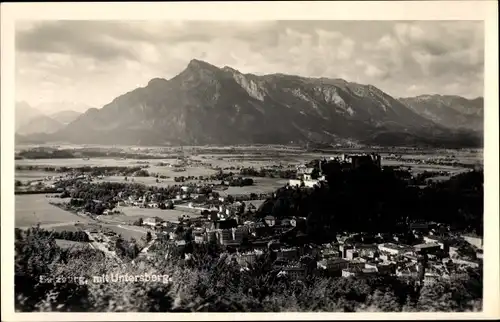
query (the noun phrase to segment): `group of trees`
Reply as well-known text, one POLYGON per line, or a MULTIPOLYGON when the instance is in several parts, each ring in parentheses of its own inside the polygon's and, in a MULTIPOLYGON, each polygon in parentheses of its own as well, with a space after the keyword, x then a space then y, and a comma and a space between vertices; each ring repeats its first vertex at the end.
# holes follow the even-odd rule
POLYGON ((23 150, 16 154, 16 158, 35 159, 74 158, 94 158, 103 157, 112 158, 143 159, 163 159, 165 156, 161 156, 149 154, 133 153, 122 151, 97 150, 84 148, 78 149, 63 149, 57 150, 49 148, 37 148, 33 149, 23 150))
POLYGON ((240 169, 240 175, 246 176, 261 177, 275 178, 290 179, 294 179, 296 176, 296 170, 292 169, 267 168, 262 168, 258 170, 254 168, 250 167, 246 168, 240 169))
POLYGON ((174 182, 182 182, 194 180, 199 179, 197 180, 202 180, 203 178, 202 176, 198 177, 194 176, 178 176, 174 177, 174 182))
POLYGON ((136 171, 133 173, 133 176, 138 177, 148 177, 150 176, 149 172, 145 169, 141 169, 136 171))
POLYGON ((48 159, 75 158, 74 154, 70 151, 66 150, 55 150, 49 149, 51 150, 37 149, 30 149, 28 150, 23 150, 16 154, 16 157, 20 158, 29 159, 48 159))
POLYGON ((102 176, 125 175, 123 176, 132 175, 140 171, 145 168, 149 167, 146 165, 141 167, 133 166, 135 167, 119 166, 88 166, 72 167, 62 166, 60 167, 52 166, 24 165, 16 165, 16 170, 23 171, 39 171, 63 173, 89 174, 95 176, 102 176))
POLYGON ((93 208, 111 209, 115 207, 118 200, 127 198, 130 196, 143 196, 146 194, 155 195, 157 202, 164 203, 169 199, 173 199, 176 195, 182 191, 180 185, 174 185, 166 187, 148 186, 137 183, 106 182, 90 183, 75 181, 66 181, 59 183, 59 187, 69 188, 60 195, 63 197, 68 197, 72 198, 70 202, 72 206, 89 208, 91 213, 93 208))
MULTIPOLYGON (((63 231, 45 230, 38 227, 37 232, 40 236, 48 237, 56 239, 60 239, 79 242, 89 242, 88 235, 83 231, 63 231)), ((23 233, 21 229, 15 228, 15 234, 16 238, 22 239, 23 233)))
POLYGON ((236 186, 240 187, 245 186, 250 186, 254 184, 254 183, 253 179, 249 178, 235 177, 228 179, 228 185, 231 186, 236 186))
POLYGON ((127 240, 119 236, 116 240, 114 246, 114 251, 115 249, 117 255, 122 258, 134 259, 136 258, 140 251, 137 241, 135 239, 127 240))

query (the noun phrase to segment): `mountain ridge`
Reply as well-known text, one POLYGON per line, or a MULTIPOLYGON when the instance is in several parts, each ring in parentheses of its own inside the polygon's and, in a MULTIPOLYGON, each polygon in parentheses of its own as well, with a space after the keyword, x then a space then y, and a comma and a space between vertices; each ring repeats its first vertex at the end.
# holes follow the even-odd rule
POLYGON ((450 129, 420 114, 406 104, 372 85, 365 85, 349 82, 342 79, 310 78, 293 75, 277 74, 262 75, 244 74, 233 68, 226 66, 220 68, 200 60, 192 59, 184 70, 170 79, 152 78, 146 86, 137 88, 117 97, 100 109, 90 109, 62 129, 48 136, 49 140, 64 140, 73 143, 164 145, 179 144, 242 144, 263 143, 280 144, 314 142, 336 142, 344 140, 352 140, 369 144, 377 144, 377 137, 384 133, 394 133, 394 139, 383 143, 388 145, 415 144, 436 139, 436 144, 447 144, 456 133, 456 129, 450 129))

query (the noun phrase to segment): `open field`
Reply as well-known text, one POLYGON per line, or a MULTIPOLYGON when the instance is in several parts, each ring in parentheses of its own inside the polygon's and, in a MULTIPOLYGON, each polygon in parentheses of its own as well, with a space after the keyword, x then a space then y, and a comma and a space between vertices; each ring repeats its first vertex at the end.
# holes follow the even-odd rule
POLYGON ((35 225, 39 222, 41 225, 50 224, 71 223, 76 221, 85 222, 90 221, 90 219, 83 217, 77 215, 61 209, 53 205, 49 204, 50 198, 47 198, 43 195, 35 194, 37 195, 15 195, 15 223, 16 227, 27 227, 35 225))
POLYGON ((113 224, 103 224, 102 226, 103 228, 107 228, 122 236, 124 239, 129 240, 132 238, 138 240, 145 236, 147 232, 148 231, 144 228, 136 226, 115 225, 113 224))
POLYGON ((19 180, 23 182, 27 181, 44 179, 58 174, 52 172, 48 172, 35 170, 36 171, 24 170, 16 170, 15 173, 15 180, 19 180))
POLYGON ((173 171, 173 168, 169 167, 151 165, 147 170, 151 173, 156 173, 160 175, 163 175, 171 177, 173 181, 173 177, 188 176, 193 176, 197 177, 202 176, 208 176, 216 173, 216 171, 208 168, 202 167, 186 167, 184 171, 173 171))
POLYGON ((173 159, 148 159, 144 160, 128 159, 100 158, 91 158, 87 160, 76 158, 61 158, 59 159, 55 158, 53 159, 27 159, 15 160, 15 165, 26 166, 32 166, 71 167, 96 166, 123 166, 121 167, 129 166, 127 167, 146 165, 148 161, 151 166, 159 162, 174 162, 173 159))

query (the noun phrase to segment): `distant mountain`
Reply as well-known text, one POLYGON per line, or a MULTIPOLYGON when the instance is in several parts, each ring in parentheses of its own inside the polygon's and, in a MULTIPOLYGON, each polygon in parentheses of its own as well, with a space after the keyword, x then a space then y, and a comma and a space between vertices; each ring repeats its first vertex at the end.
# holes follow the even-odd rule
POLYGON ((43 115, 38 109, 34 108, 31 106, 26 102, 16 102, 15 107, 15 126, 16 130, 18 129, 29 122, 34 118, 39 117, 37 116, 43 115))
POLYGON ((314 142, 320 143, 359 142, 367 144, 400 145, 461 145, 480 144, 477 137, 466 134, 458 136, 454 132, 417 113, 406 105, 375 87, 348 82, 342 79, 310 78, 279 74, 259 76, 241 73, 230 67, 220 68, 199 60, 192 60, 183 72, 169 80, 158 78, 153 79, 144 87, 136 89, 118 97, 100 109, 91 108, 58 132, 47 136, 47 140, 86 144, 134 144, 145 145, 192 144, 196 145, 211 144, 280 144, 314 142))
POLYGON ((48 134, 56 132, 60 130, 64 127, 64 124, 48 116, 44 115, 40 115, 33 118, 28 122, 26 124, 22 125, 17 129, 16 133, 23 135, 46 133, 48 134))
POLYGON ((468 99, 458 96, 428 95, 422 95, 417 97, 403 98, 399 100, 420 115, 444 126, 455 129, 466 129, 483 132, 484 123, 484 101, 482 97, 474 99, 468 99))
POLYGON ((92 107, 82 103, 74 102, 62 101, 57 102, 47 102, 41 103, 36 106, 37 109, 48 115, 59 112, 68 111, 74 111, 80 113, 85 112, 92 107))
POLYGON ((78 118, 82 113, 75 111, 71 110, 67 110, 65 111, 61 111, 50 115, 50 117, 54 120, 58 121, 60 123, 64 124, 68 124, 72 122, 78 118))
POLYGON ((15 117, 16 127, 16 133, 26 136, 27 135, 38 134, 43 133, 48 134, 56 132, 62 129, 66 125, 70 123, 80 116, 80 112, 70 110, 57 112, 50 115, 46 115, 37 108, 31 106, 25 102, 16 102, 16 109, 15 117))

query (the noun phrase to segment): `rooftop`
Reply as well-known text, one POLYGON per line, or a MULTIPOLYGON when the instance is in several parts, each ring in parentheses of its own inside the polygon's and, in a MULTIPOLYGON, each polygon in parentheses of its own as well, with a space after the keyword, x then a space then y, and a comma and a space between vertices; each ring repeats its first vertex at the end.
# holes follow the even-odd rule
POLYGON ((397 250, 403 250, 409 248, 409 246, 405 245, 396 244, 392 243, 385 243, 378 246, 380 246, 397 250))
POLYGON ((429 248, 440 247, 440 245, 436 243, 422 243, 424 244, 420 244, 413 246, 417 249, 424 249, 429 248))

